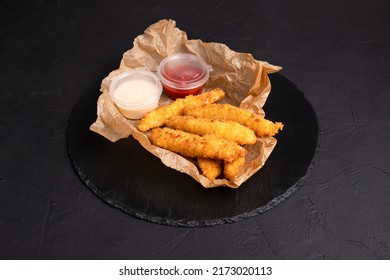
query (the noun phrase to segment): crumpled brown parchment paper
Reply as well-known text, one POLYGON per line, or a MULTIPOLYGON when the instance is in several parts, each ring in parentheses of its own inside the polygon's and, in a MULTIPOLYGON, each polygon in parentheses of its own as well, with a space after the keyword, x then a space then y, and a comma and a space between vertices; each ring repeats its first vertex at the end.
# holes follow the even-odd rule
MULTIPOLYGON (((276 138, 259 138, 254 145, 246 146, 248 153, 245 164, 236 178, 232 181, 224 179, 217 179, 212 181, 201 175, 193 161, 170 151, 152 145, 149 140, 149 133, 143 133, 137 130, 139 120, 129 120, 121 115, 109 97, 108 91, 111 79, 115 76, 124 71, 137 68, 145 68, 155 73, 159 64, 165 57, 175 53, 191 53, 202 57, 205 62, 213 68, 209 80, 206 84, 204 91, 219 87, 226 92, 226 96, 220 103, 227 103, 251 110, 261 115, 266 116, 262 108, 271 90, 271 85, 268 74, 280 71, 281 67, 272 65, 267 62, 255 60, 251 54, 235 52, 223 44, 198 40, 189 40, 186 33, 178 29, 174 20, 162 20, 148 27, 143 34, 135 38, 133 48, 124 53, 119 68, 111 72, 101 83, 101 92, 97 104, 97 119, 90 127, 90 129, 113 142, 131 135, 147 150, 161 159, 164 164, 178 171, 188 174, 206 188, 225 186, 236 188, 248 179, 263 166, 277 143, 276 138)), ((163 94, 158 105, 166 104, 172 101, 163 94)))

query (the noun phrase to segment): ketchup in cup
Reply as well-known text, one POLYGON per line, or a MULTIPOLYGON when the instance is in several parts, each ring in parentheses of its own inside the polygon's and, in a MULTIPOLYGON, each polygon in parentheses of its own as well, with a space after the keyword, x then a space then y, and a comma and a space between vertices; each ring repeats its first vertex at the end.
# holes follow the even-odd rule
POLYGON ((211 66, 207 65, 200 57, 195 55, 182 53, 178 53, 167 57, 161 61, 157 71, 157 75, 162 83, 164 91, 170 99, 182 98, 188 95, 195 95, 201 93, 202 90, 209 77, 212 70, 211 66))

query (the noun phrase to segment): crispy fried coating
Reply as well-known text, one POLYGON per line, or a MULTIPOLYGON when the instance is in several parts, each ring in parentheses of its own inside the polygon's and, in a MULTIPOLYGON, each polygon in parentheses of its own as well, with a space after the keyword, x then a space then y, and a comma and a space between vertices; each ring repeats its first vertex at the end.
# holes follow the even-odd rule
POLYGON ((189 95, 184 98, 180 98, 164 106, 159 107, 156 109, 145 114, 138 125, 138 129, 142 132, 147 131, 155 127, 158 127, 163 125, 166 119, 173 116, 181 114, 184 107, 191 104, 199 106, 200 105, 213 103, 220 100, 225 96, 225 92, 221 88, 217 88, 210 91, 202 93, 198 95, 189 95))
POLYGON ((231 162, 225 162, 224 167, 224 174, 227 179, 232 180, 238 173, 240 168, 245 162, 245 157, 240 157, 235 160, 231 162))
POLYGON ((194 106, 190 105, 186 106, 183 110, 183 114, 202 118, 206 118, 224 120, 237 122, 253 130, 257 136, 262 137, 269 137, 273 136, 278 133, 279 130, 282 130, 283 124, 280 122, 273 123, 273 122, 263 118, 256 114, 248 110, 244 109, 228 104, 205 104, 207 105, 194 106))
POLYGON ((200 169, 203 175, 210 180, 213 180, 217 178, 222 172, 222 161, 208 158, 198 157, 197 162, 200 169))
POLYGON ((246 150, 235 142, 220 138, 214 135, 209 135, 201 136, 165 127, 163 128, 153 128, 151 135, 151 142, 155 145, 172 151, 191 158, 204 157, 215 159, 223 160, 227 162, 230 162, 246 154, 246 150))
POLYGON ((254 144, 256 141, 256 136, 254 132, 250 129, 236 122, 215 120, 202 118, 198 118, 190 116, 173 116, 166 121, 165 125, 172 128, 196 134, 201 135, 213 134, 225 139, 233 141, 241 145, 250 144, 254 144))

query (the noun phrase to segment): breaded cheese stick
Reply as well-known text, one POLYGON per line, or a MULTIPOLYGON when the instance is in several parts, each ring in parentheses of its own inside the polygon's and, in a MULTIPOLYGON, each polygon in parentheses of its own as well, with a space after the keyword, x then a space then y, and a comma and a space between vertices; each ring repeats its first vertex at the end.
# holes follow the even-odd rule
POLYGON ((151 142, 155 145, 172 151, 191 158, 204 157, 215 159, 223 160, 227 162, 230 162, 246 154, 246 150, 235 142, 220 138, 214 135, 209 135, 201 136, 165 127, 166 128, 153 128, 151 135, 151 142))
POLYGON ((198 157, 197 162, 200 169, 203 175, 210 180, 213 180, 217 178, 222 172, 222 161, 208 158, 198 157))
POLYGON ((181 114, 184 107, 191 104, 199 106, 200 105, 213 103, 220 100, 224 97, 225 93, 222 89, 217 88, 210 91, 202 93, 198 95, 190 95, 183 98, 177 99, 171 103, 164 106, 159 107, 156 109, 145 114, 138 125, 138 129, 143 132, 147 131, 155 127, 158 127, 163 125, 166 119, 173 116, 181 114))
POLYGON ((165 125, 172 128, 196 134, 201 135, 213 134, 225 139, 233 141, 241 145, 250 144, 254 144, 256 141, 256 136, 254 132, 250 129, 236 122, 228 121, 213 120, 213 119, 198 118, 191 116, 173 116, 166 121, 165 125))
POLYGON ((203 118, 217 119, 222 120, 234 121, 239 123, 253 130, 257 136, 262 137, 270 137, 276 134, 283 128, 283 124, 280 122, 273 123, 272 121, 267 120, 252 112, 248 110, 244 109, 228 104, 205 104, 207 105, 195 106, 186 106, 183 110, 183 114, 203 118))
POLYGON ((238 174, 240 166, 242 166, 245 162, 245 157, 240 157, 235 160, 231 162, 225 162, 224 167, 224 174, 227 179, 231 180, 238 174))

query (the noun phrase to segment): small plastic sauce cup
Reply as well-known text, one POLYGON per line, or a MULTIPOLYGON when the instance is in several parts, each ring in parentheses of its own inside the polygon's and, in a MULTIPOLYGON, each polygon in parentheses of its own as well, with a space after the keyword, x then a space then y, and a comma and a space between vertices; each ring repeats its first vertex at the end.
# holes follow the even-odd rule
POLYGON ((209 78, 212 67, 208 65, 198 56, 190 54, 178 53, 167 57, 160 62, 157 72, 157 75, 163 86, 164 91, 170 99, 182 98, 188 95, 195 95, 201 93, 202 89, 209 78))
POLYGON ((109 94, 111 99, 115 104, 122 115, 127 118, 132 119, 140 119, 148 112, 158 107, 158 103, 162 92, 162 85, 157 76, 151 72, 143 69, 135 69, 133 70, 126 71, 112 78, 109 89, 109 94))

